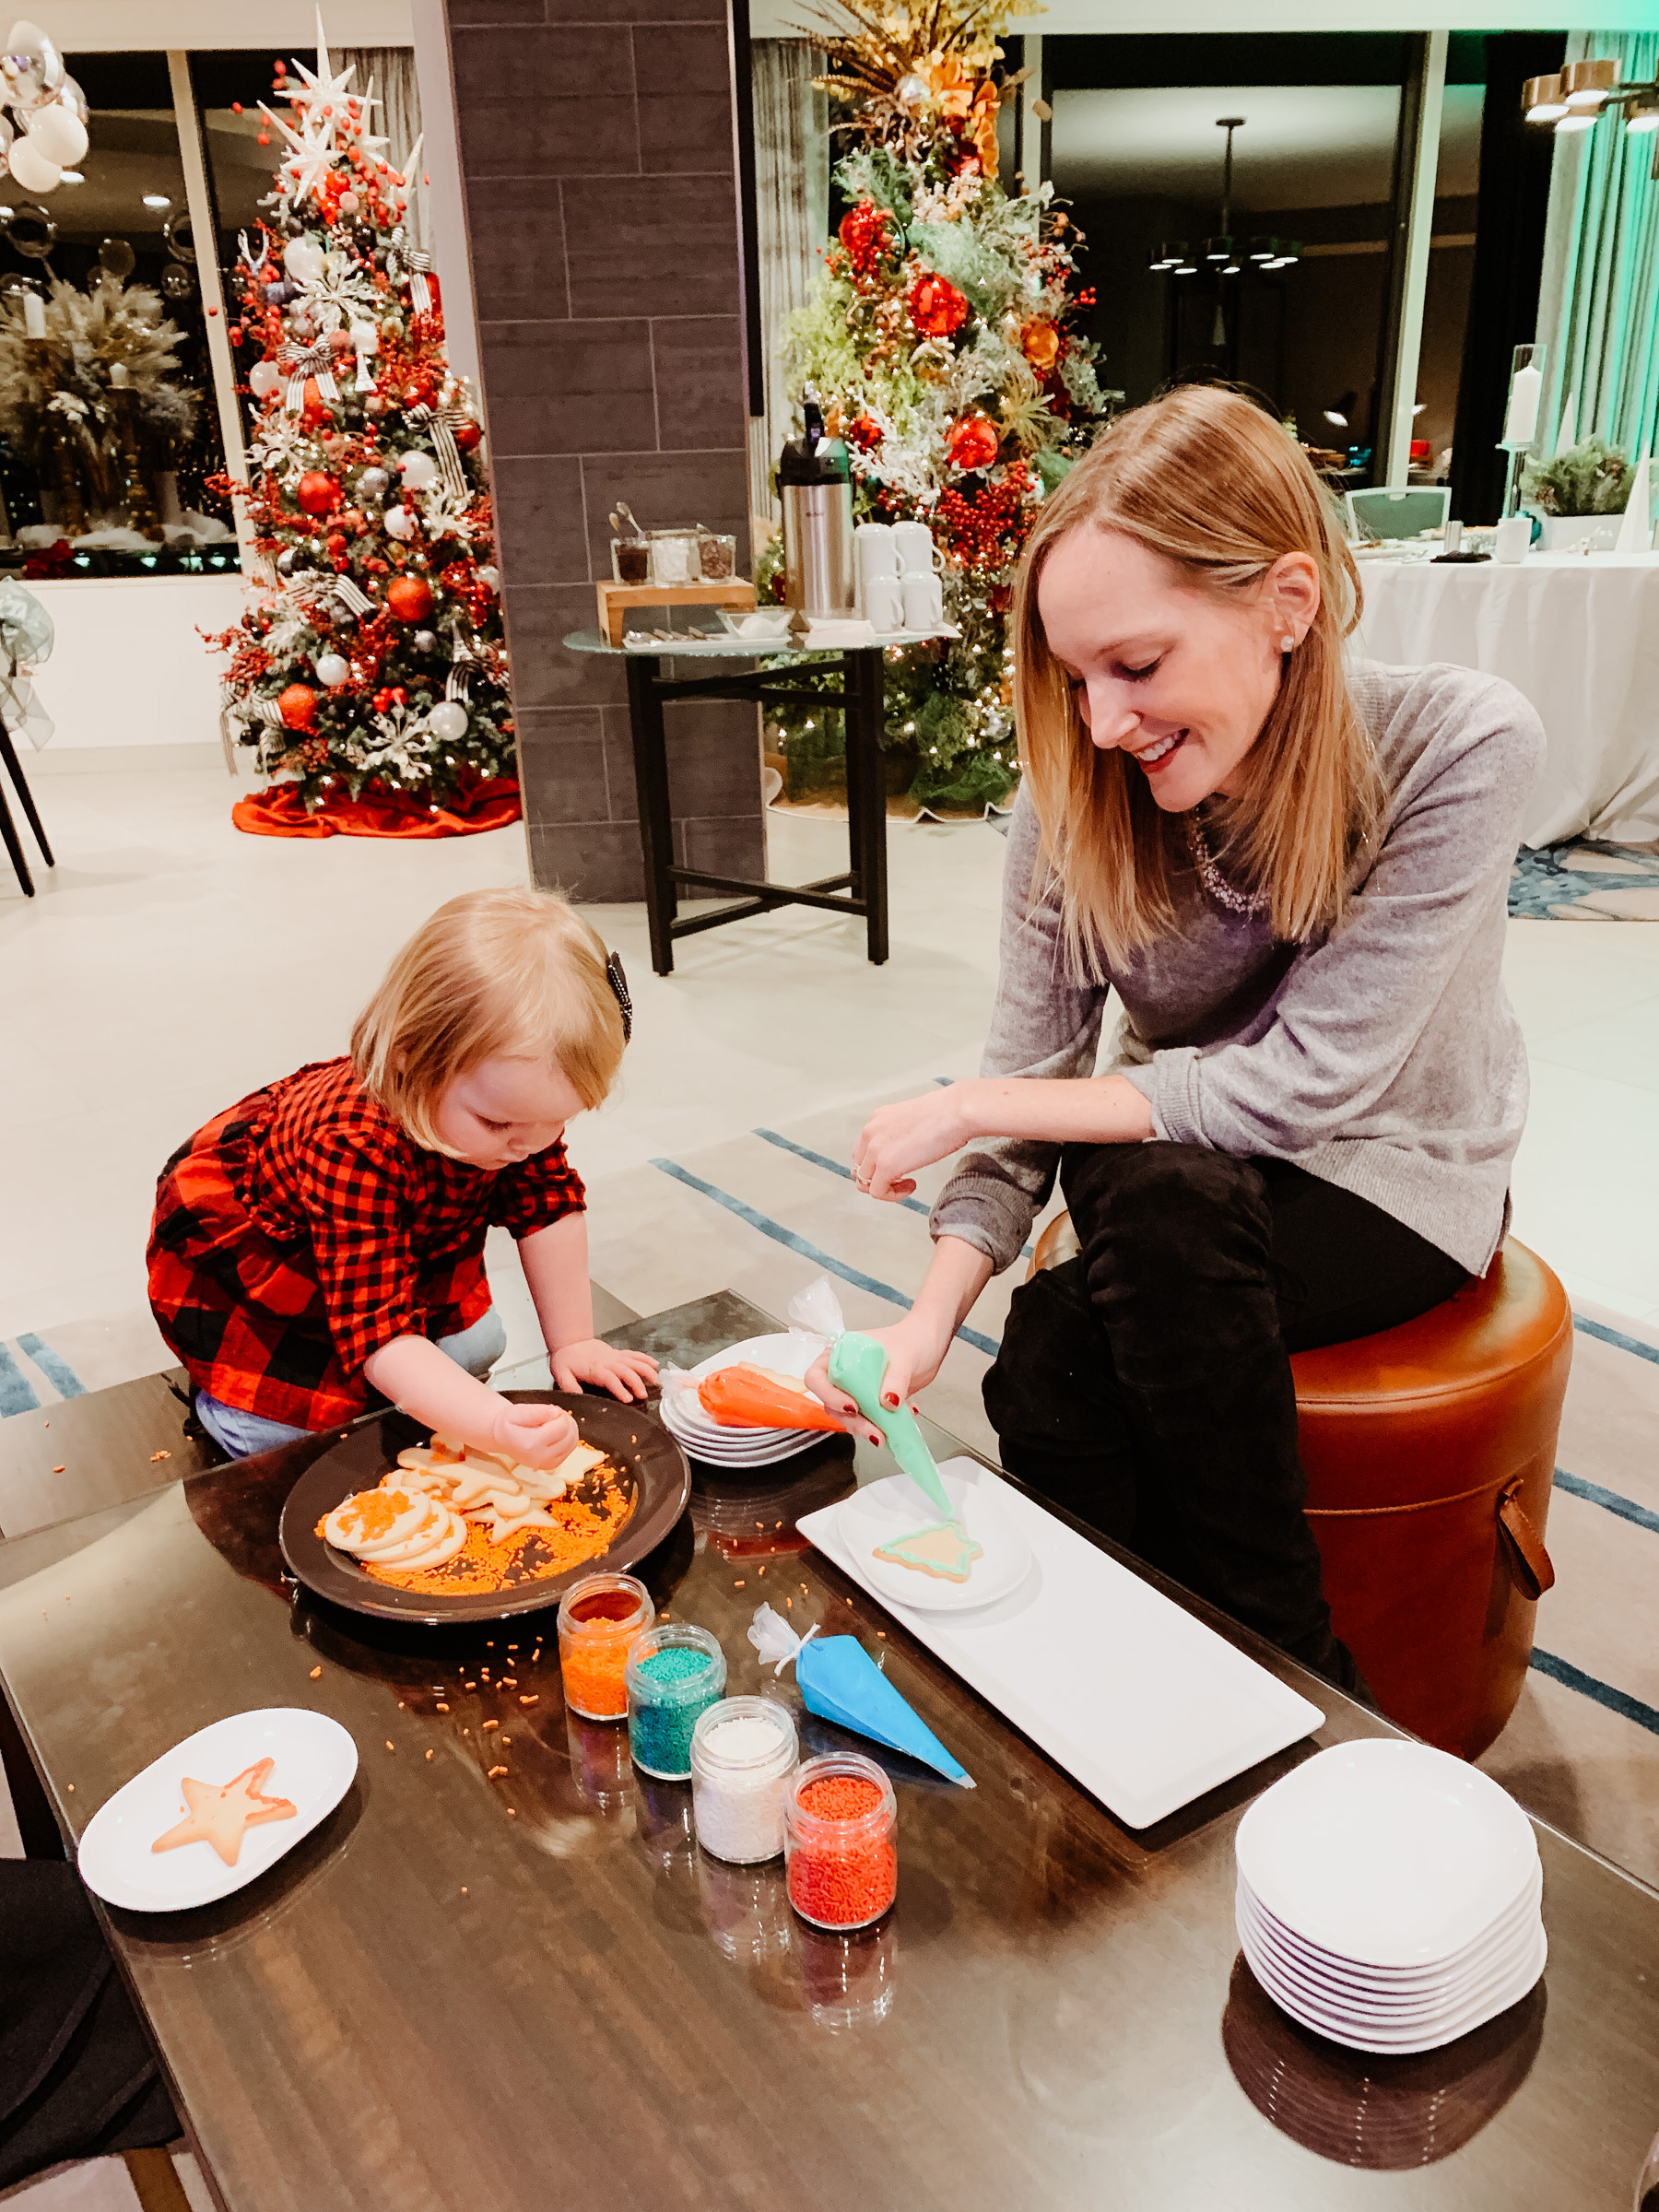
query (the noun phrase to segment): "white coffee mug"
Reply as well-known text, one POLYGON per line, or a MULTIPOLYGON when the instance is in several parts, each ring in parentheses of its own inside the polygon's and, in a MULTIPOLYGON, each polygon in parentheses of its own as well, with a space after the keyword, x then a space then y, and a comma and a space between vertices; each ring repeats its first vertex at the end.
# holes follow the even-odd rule
POLYGON ((907 577, 929 575, 943 567, 943 557, 927 524, 918 521, 908 521, 891 526, 901 573, 907 577))
POLYGON ((865 617, 877 632, 896 631, 904 626, 904 604, 900 585, 897 578, 881 576, 864 580, 863 594, 865 617))
POLYGON ((903 625, 907 629, 922 631, 936 630, 942 624, 942 590, 938 576, 932 574, 906 576, 902 585, 903 625))
POLYGON ((894 525, 866 523, 857 525, 854 535, 860 579, 897 578, 900 572, 900 559, 895 540, 894 525))
POLYGON ((1498 562, 1513 565, 1522 561, 1530 548, 1532 527, 1531 517, 1519 512, 1501 521, 1496 530, 1493 545, 1493 556, 1498 562))

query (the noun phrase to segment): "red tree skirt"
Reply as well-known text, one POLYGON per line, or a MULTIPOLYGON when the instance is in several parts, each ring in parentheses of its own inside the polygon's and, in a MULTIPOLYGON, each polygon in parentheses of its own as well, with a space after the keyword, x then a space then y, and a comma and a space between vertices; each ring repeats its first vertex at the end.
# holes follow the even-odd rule
POLYGON ((464 835, 500 828, 522 818, 521 794, 515 779, 505 777, 478 782, 440 807, 406 791, 389 791, 370 785, 354 800, 343 794, 326 798, 316 810, 308 812, 295 786, 280 783, 236 801, 231 814, 235 827, 246 833, 275 837, 319 838, 338 835, 374 838, 418 839, 464 835))

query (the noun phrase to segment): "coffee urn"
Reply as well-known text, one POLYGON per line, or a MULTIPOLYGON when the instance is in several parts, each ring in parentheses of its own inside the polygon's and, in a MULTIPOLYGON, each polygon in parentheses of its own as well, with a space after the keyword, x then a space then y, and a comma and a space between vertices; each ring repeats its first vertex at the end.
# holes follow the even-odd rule
POLYGON ((854 546, 849 457, 843 441, 827 436, 819 406, 810 397, 805 404, 805 434, 783 446, 778 477, 782 506, 786 572, 785 603, 813 619, 850 615, 855 606, 854 546))

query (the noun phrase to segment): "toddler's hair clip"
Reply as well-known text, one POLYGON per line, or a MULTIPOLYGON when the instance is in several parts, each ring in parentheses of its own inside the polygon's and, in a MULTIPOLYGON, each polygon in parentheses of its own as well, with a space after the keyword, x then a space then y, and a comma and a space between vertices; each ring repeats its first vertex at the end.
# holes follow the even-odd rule
POLYGON ((608 954, 606 966, 606 979, 619 1006, 624 1032, 625 1045, 631 1041, 632 1021, 632 1004, 622 962, 618 955, 613 951, 608 954))

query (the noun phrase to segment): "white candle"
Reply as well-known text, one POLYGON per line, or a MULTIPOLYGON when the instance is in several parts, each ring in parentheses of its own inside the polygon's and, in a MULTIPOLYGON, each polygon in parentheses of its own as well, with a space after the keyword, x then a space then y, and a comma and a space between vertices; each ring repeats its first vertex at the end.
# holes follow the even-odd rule
POLYGON ((29 339, 41 339, 46 336, 46 321, 44 301, 34 290, 27 290, 23 293, 26 335, 29 339))
POLYGON ((1517 371, 1513 377, 1501 443, 1506 447, 1520 448, 1530 444, 1535 437, 1543 381, 1541 370, 1528 365, 1517 371))

